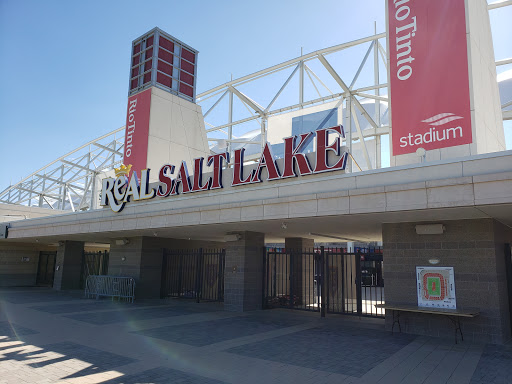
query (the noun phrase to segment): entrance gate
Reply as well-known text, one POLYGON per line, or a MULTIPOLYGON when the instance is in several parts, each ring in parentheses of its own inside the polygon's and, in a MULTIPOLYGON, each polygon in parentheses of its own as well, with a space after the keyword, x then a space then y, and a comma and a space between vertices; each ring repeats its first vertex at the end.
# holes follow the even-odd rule
POLYGON ((81 288, 83 289, 89 275, 108 275, 109 255, 109 251, 100 251, 98 252, 83 252, 82 265, 81 288))
POLYGON ((164 250, 163 258, 161 288, 161 298, 171 297, 194 299, 198 302, 201 301, 224 301, 224 283, 225 253, 224 249, 197 249, 193 250, 164 250))
POLYGON ((384 303, 383 259, 381 249, 361 249, 351 253, 342 248, 319 248, 292 250, 281 248, 270 248, 266 250, 264 261, 264 277, 263 288, 264 308, 284 307, 303 310, 321 312, 324 317, 325 312, 377 317, 384 317, 384 310, 376 309, 375 305, 384 303))
POLYGON ((36 285, 41 286, 48 286, 52 287, 53 285, 55 269, 56 257, 56 251, 52 252, 40 252, 39 257, 38 269, 36 281, 36 285))

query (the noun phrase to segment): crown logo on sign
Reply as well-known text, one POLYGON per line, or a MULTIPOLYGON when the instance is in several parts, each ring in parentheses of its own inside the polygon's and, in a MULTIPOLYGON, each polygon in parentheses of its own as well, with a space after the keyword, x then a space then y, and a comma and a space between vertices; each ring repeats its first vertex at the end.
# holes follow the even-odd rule
POLYGON ((131 164, 127 165, 122 164, 119 168, 116 168, 114 169, 116 177, 125 176, 127 177, 129 174, 131 170, 132 165, 131 164))

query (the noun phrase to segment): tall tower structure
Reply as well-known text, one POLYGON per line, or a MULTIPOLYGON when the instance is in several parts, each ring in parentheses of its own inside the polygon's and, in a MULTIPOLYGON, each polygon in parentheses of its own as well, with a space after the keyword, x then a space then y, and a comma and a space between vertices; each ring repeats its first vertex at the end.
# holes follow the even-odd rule
MULTIPOLYGON (((154 28, 133 41, 130 70, 124 156, 124 165, 132 164, 132 170, 139 174, 142 169, 150 168, 159 169, 164 163, 179 166, 182 160, 190 164, 194 158, 208 156, 209 151, 201 108, 195 102, 197 74, 198 51, 158 28, 154 28)), ((153 171, 151 181, 156 180, 157 176, 153 171)))

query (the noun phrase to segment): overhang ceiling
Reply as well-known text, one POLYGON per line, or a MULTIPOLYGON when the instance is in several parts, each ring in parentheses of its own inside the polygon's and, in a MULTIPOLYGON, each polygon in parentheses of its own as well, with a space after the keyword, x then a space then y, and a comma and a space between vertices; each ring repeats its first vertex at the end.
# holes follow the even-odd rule
POLYGON ((317 242, 356 241, 365 242, 382 241, 382 223, 411 222, 439 222, 453 220, 487 218, 493 218, 512 228, 512 204, 502 204, 473 207, 462 207, 389 212, 300 218, 216 224, 207 224, 154 229, 145 229, 103 232, 99 233, 52 236, 41 238, 5 239, 8 241, 30 243, 39 242, 43 244, 52 244, 65 240, 76 240, 94 243, 109 243, 111 239, 138 236, 149 236, 210 241, 224 241, 225 234, 231 232, 252 231, 265 233, 266 242, 270 243, 283 242, 286 237, 301 237, 312 238, 317 242))

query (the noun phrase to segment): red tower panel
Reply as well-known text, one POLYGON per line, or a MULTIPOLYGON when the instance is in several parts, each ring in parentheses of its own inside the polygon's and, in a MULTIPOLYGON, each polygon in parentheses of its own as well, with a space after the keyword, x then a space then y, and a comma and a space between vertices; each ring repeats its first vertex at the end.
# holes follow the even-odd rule
POLYGON ((195 103, 196 85, 196 69, 198 52, 189 46, 156 27, 132 42, 132 55, 129 86, 129 97, 151 86, 155 86, 190 101, 195 103))

